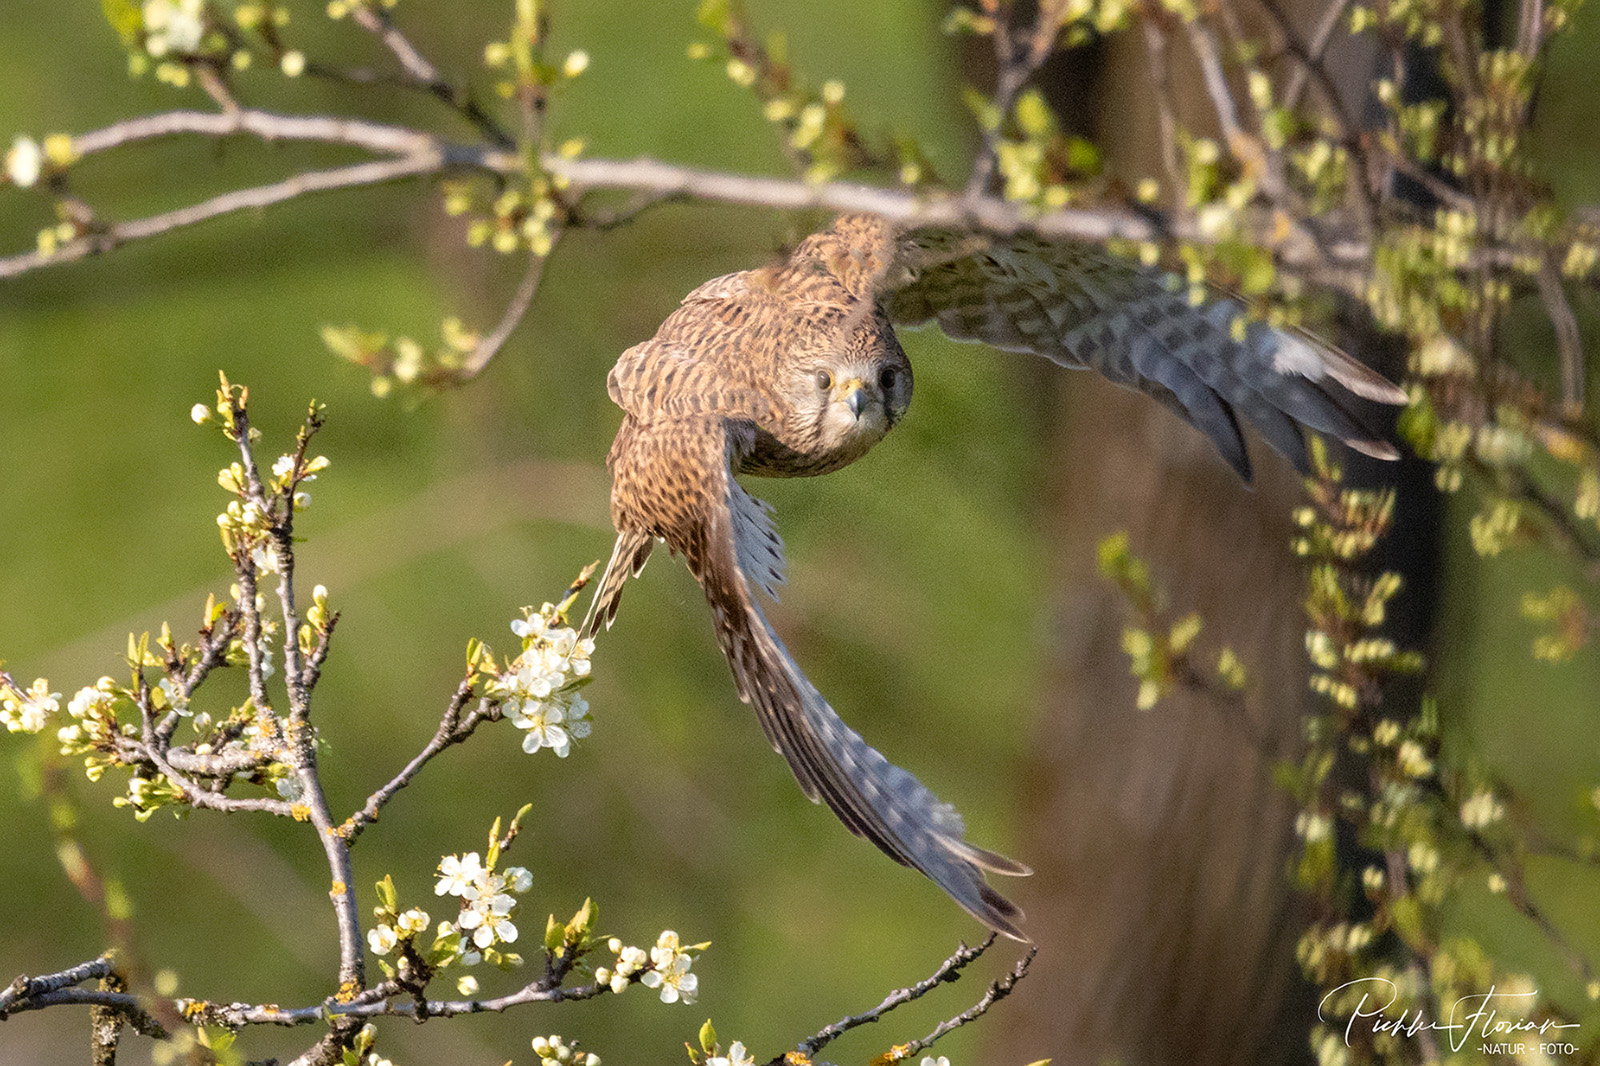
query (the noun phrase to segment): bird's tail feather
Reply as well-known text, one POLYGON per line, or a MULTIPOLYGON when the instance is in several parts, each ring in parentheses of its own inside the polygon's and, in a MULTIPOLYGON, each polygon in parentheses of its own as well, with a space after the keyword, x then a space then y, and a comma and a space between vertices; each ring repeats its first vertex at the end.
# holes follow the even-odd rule
POLYGON ((582 636, 593 638, 602 627, 609 628, 616 616, 623 588, 628 578, 639 574, 647 562, 654 544, 653 537, 635 530, 620 532, 604 572, 598 584, 580 632, 582 636))

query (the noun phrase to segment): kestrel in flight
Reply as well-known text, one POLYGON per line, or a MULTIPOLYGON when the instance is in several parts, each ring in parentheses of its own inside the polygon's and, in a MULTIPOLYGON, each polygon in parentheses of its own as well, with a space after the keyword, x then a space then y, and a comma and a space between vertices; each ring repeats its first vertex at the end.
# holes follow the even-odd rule
POLYGON ((1021 911, 986 882, 983 874, 1027 875, 1028 867, 965 841, 961 817, 906 771, 892 764, 844 723, 798 667, 762 612, 756 590, 772 595, 785 576, 785 560, 768 505, 748 494, 734 475, 805 476, 834 472, 861 457, 905 415, 914 376, 893 327, 935 321, 952 337, 1038 353, 1065 367, 1088 368, 1155 397, 1202 431, 1244 479, 1251 469, 1236 417, 1241 414, 1301 471, 1308 465, 1300 426, 1335 437, 1361 452, 1392 459, 1396 453, 1346 408, 1349 395, 1397 405, 1406 394, 1351 358, 1305 335, 1246 321, 1239 303, 1218 295, 1195 304, 1183 282, 1079 245, 901 230, 873 216, 849 215, 806 239, 781 263, 715 278, 691 292, 651 339, 625 351, 608 377, 608 394, 625 414, 607 461, 614 479, 610 512, 619 535, 583 628, 588 635, 614 620, 625 579, 640 572, 658 539, 683 557, 708 598, 719 643, 730 664, 741 700, 754 706, 768 738, 788 762, 807 797, 827 804, 850 830, 931 879, 984 925, 1020 940, 1021 911))

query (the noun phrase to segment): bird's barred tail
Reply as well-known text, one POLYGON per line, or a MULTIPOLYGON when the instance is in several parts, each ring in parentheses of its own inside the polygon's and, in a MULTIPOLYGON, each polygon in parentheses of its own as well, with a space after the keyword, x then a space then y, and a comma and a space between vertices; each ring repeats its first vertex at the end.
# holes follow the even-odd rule
POLYGON ((589 609, 580 631, 581 636, 593 638, 601 628, 609 628, 616 616, 623 588, 628 578, 638 575, 645 566, 654 544, 653 538, 637 531, 625 531, 618 536, 604 572, 596 587, 589 609))

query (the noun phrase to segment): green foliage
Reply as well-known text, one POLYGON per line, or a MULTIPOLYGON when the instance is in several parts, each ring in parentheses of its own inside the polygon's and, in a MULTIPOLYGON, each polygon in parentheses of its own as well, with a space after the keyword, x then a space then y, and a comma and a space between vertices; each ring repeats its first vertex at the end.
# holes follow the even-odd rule
POLYGON ((1102 539, 1097 546, 1098 564, 1101 575, 1115 584, 1128 600, 1139 624, 1124 627, 1121 644, 1130 661, 1130 672, 1139 682, 1136 704, 1140 710, 1148 710, 1179 685, 1213 693, 1225 700, 1248 686, 1247 670, 1230 647, 1224 646, 1217 651, 1215 672, 1209 673, 1195 665, 1191 649, 1204 627, 1200 614, 1192 612, 1174 619, 1165 608, 1165 597, 1152 585, 1147 564, 1132 553, 1128 534, 1119 531, 1102 539))
MULTIPOLYGON (((1358 566, 1388 531, 1394 509, 1391 493, 1343 489, 1339 474, 1316 449, 1316 477, 1307 484, 1312 503, 1296 513, 1296 552, 1308 559, 1307 648, 1314 670, 1311 683, 1330 709, 1305 721, 1308 750, 1297 766, 1281 768, 1280 779, 1302 806, 1295 826, 1301 845, 1294 876, 1319 912, 1297 947, 1301 968, 1322 992, 1312 1044, 1322 1061, 1404 1063, 1418 1061, 1418 1046, 1395 1018, 1449 1019, 1466 1032, 1451 1032, 1450 1048, 1478 1057, 1500 1032, 1485 1022, 1478 1039, 1472 1036, 1474 1021, 1461 1022, 1461 1003, 1472 1003, 1487 989, 1516 990, 1499 1008, 1525 1030, 1575 1029, 1571 1017, 1526 976, 1507 972, 1471 936, 1444 937, 1444 915, 1469 882, 1486 878, 1493 892, 1522 881, 1522 859, 1533 840, 1507 826, 1504 790, 1443 759, 1439 741, 1439 705, 1429 696, 1410 708, 1390 694, 1395 676, 1421 671, 1423 658, 1378 635, 1389 601, 1402 590, 1398 574, 1363 575, 1358 566)), ((1513 900, 1533 914, 1533 905, 1518 891, 1513 900)))

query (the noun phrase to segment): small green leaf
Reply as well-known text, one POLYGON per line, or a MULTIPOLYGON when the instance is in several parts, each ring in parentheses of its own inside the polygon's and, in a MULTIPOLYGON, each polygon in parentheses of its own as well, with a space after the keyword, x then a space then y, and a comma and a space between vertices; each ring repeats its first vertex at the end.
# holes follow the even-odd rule
POLYGON ((493 824, 489 835, 485 861, 485 867, 491 871, 496 868, 500 854, 501 820, 497 817, 493 824))
POLYGON ((1169 631, 1168 642, 1172 655, 1183 655, 1201 631, 1203 623, 1199 613, 1190 613, 1173 625, 1169 631))
POLYGON ((697 9, 696 18, 700 25, 712 32, 724 37, 731 36, 736 27, 733 16, 733 0, 702 0, 697 9))
POLYGON ((978 122, 981 128, 987 131, 998 129, 1002 120, 1000 112, 991 99, 972 86, 963 86, 962 91, 963 100, 978 122))
POLYGON ((102 0, 102 11, 107 21, 117 33, 127 47, 137 44, 138 36, 143 27, 142 11, 139 5, 129 0, 102 0))
POLYGON ((577 947, 582 947, 588 942, 597 914, 597 907, 590 898, 586 898, 585 903, 567 924, 563 934, 564 942, 577 947))
POLYGON ((1032 139, 1042 139, 1050 136, 1056 129, 1055 118, 1041 93, 1031 87, 1017 99, 1014 111, 1016 122, 1023 134, 1032 139))
POLYGON ((712 1021, 708 1018, 699 1030, 698 1037, 701 1049, 707 1056, 715 1055, 718 1050, 718 1039, 712 1021))

